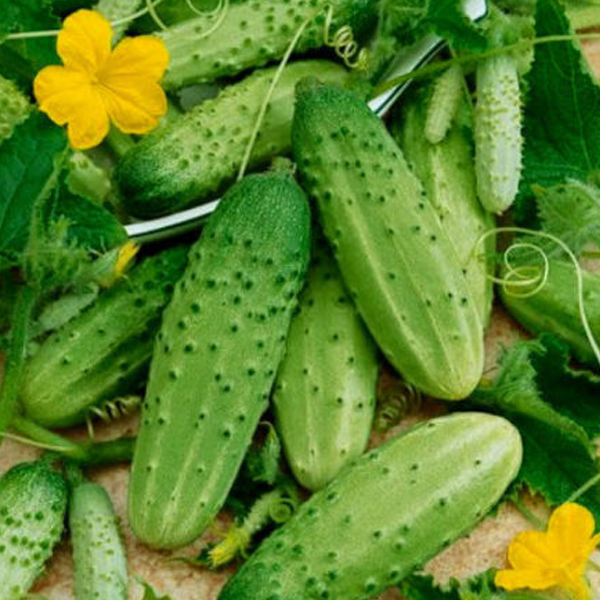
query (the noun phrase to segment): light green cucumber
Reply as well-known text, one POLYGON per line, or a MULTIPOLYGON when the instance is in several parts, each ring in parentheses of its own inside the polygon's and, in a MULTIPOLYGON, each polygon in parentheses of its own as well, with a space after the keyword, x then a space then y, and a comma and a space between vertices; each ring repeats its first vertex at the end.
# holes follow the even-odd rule
POLYGON ((350 26, 357 38, 371 30, 376 20, 376 0, 272 0, 248 0, 230 5, 218 29, 208 35, 202 36, 215 27, 215 17, 207 15, 190 19, 172 27, 160 34, 170 53, 170 63, 163 82, 167 89, 173 89, 196 83, 210 83, 220 78, 234 76, 246 70, 262 66, 282 58, 301 25, 308 20, 309 24, 295 48, 296 55, 325 45, 325 23, 328 7, 332 8, 334 17, 329 33, 331 39, 341 26, 350 26))
POLYGON ((179 246, 146 259, 121 282, 100 295, 93 305, 50 336, 26 364, 20 396, 25 411, 30 418, 43 425, 53 427, 69 426, 83 421, 89 413, 90 408, 135 390, 145 374, 152 354, 153 338, 158 329, 162 310, 170 299, 174 284, 182 274, 186 263, 187 247, 179 246))
POLYGON ((127 19, 137 12, 145 0, 99 0, 95 8, 99 12, 105 16, 108 20, 115 23, 113 26, 113 43, 119 41, 131 23, 125 19, 127 19))
POLYGON ((226 195, 190 253, 190 263, 164 315, 162 326, 156 342, 137 445, 135 450, 129 492, 129 518, 132 529, 141 541, 153 547, 168 548, 183 546, 198 537, 210 523, 224 503, 267 403, 284 350, 287 332, 308 261, 310 216, 306 197, 288 173, 278 172, 251 176, 240 181, 226 195))
MULTIPOLYGON (((131 214, 145 218, 176 211, 219 191, 237 175, 253 130, 276 69, 272 68, 256 72, 241 82, 228 87, 216 98, 197 106, 179 120, 139 142, 118 164, 116 177, 121 189, 124 205, 131 214)), ((346 71, 336 63, 312 60, 295 63, 286 67, 273 96, 250 161, 251 169, 267 163, 276 155, 289 152, 290 148, 295 86, 304 76, 313 75, 327 82, 343 84, 347 77, 346 71)))
POLYGON ((48 464, 42 461, 21 463, 11 469, 0 478, 0 600, 20 600, 25 598, 36 579, 42 574, 45 562, 50 558, 54 547, 60 539, 63 531, 68 496, 66 483, 61 475, 50 468, 48 464))
POLYGON ((294 155, 307 190, 316 198, 325 232, 332 246, 344 280, 359 311, 381 350, 409 383, 432 396, 450 400, 466 398, 478 384, 483 368, 483 328, 478 307, 462 269, 461 262, 421 184, 408 165, 401 151, 380 120, 359 97, 348 91, 307 81, 299 89, 293 131, 294 155))
MULTIPOLYGON (((549 258, 548 277, 544 285, 535 293, 527 297, 521 297, 517 294, 528 291, 521 288, 511 288, 510 284, 500 287, 501 300, 510 314, 522 325, 532 333, 552 332, 569 344, 578 360, 597 367, 597 360, 585 332, 579 309, 577 276, 573 264, 566 261, 549 258)), ((597 340, 600 336, 600 276, 591 272, 582 270, 585 311, 593 334, 597 340)), ((537 268, 543 268, 539 263, 533 263, 531 274, 537 268)), ((515 265, 523 267, 526 263, 521 262, 515 265)))
POLYGON ((0 144, 11 135, 15 127, 24 121, 30 114, 32 106, 28 99, 18 88, 13 82, 0 76, 0 144))
POLYGON ((274 400, 277 429, 282 439, 288 462, 297 480, 305 487, 312 490, 320 489, 335 477, 344 466, 364 452, 368 441, 373 420, 378 372, 377 351, 344 286, 341 276, 328 248, 321 241, 313 258, 306 285, 300 297, 298 310, 293 319, 288 339, 286 355, 279 372, 274 400))
POLYGON ((522 445, 518 431, 505 419, 481 413, 462 413, 422 423, 359 459, 328 486, 305 503, 291 520, 268 538, 223 589, 218 600, 320 600, 324 598, 350 600, 365 600, 396 584, 458 538, 470 531, 498 501, 517 473, 521 463, 522 445))
POLYGON ((102 486, 91 482, 82 481, 72 489, 69 508, 69 522, 75 571, 75 596, 77 600, 128 600, 128 578, 126 557, 112 501, 102 486))
POLYGON ((454 247, 462 268, 466 273, 468 282, 483 323, 489 324, 493 294, 493 284, 489 275, 493 270, 495 238, 490 236, 485 244, 480 243, 483 235, 495 226, 494 216, 484 209, 477 197, 472 145, 466 123, 455 123, 440 142, 431 145, 424 134, 428 116, 423 94, 415 94, 412 99, 397 115, 392 128, 394 136, 400 145, 408 162, 424 187, 429 200, 438 214, 444 230, 454 247))

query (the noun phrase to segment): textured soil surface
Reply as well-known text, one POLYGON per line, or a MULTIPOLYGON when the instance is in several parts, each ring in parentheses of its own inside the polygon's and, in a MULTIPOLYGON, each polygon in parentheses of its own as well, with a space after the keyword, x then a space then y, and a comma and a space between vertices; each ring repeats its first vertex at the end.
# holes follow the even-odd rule
MULTIPOLYGON (((126 514, 126 503, 128 479, 128 468, 124 466, 103 469, 92 473, 92 478, 105 486, 111 497, 122 520, 132 578, 131 599, 141 599, 141 587, 132 582, 137 575, 149 582, 158 591, 171 596, 172 600, 215 600, 231 571, 214 573, 169 560, 174 554, 152 551, 137 543, 127 525, 126 514)), ((453 545, 429 563, 426 570, 434 575, 439 582, 444 582, 453 577, 463 578, 490 568, 504 566, 507 546, 517 532, 532 527, 511 505, 504 505, 495 516, 488 518, 469 535, 453 545)), ((49 600, 73 600, 72 581, 72 565, 69 542, 65 540, 50 563, 44 578, 39 581, 34 590, 49 600)), ((514 323, 500 308, 496 307, 487 340, 487 365, 486 376, 492 375, 499 351, 506 347, 523 334, 514 323)), ((17 462, 32 459, 38 451, 13 442, 5 441, 0 452, 0 473, 17 462)), ((106 428, 97 428, 96 435, 100 439, 135 432, 137 419, 131 418, 106 428)), ((408 426, 416 420, 443 412, 443 406, 428 402, 419 414, 404 421, 391 435, 408 426)), ((217 525, 194 545, 177 552, 177 557, 185 554, 194 555, 205 541, 216 535, 217 525)), ((586 50, 595 69, 600 73, 600 43, 586 45, 586 50)), ((544 504, 533 498, 525 498, 530 507, 541 516, 545 511, 544 504)), ((377 600, 400 600, 401 596, 394 590, 390 590, 377 600)), ((600 588, 600 578, 596 578, 593 587, 600 588)), ((73 434, 85 438, 84 431, 73 434)), ((229 517, 223 514, 219 519, 224 521, 229 517)), ((382 441, 374 439, 373 445, 382 441)))

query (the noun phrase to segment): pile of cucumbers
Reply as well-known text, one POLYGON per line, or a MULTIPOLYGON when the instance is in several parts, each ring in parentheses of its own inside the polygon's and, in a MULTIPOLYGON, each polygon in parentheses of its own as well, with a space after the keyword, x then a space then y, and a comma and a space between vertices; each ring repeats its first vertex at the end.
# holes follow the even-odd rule
MULTIPOLYGON (((133 270, 31 349, 21 387, 22 420, 53 430, 79 425, 114 408, 118 399, 138 395, 141 408, 129 482, 128 525, 141 542, 155 549, 178 549, 200 538, 224 506, 265 412, 273 419, 293 478, 312 495, 291 519, 265 539, 221 592, 220 600, 365 600, 396 584, 480 522, 498 502, 519 471, 523 452, 519 433, 507 420, 484 413, 460 412, 420 423, 367 452, 374 418, 380 365, 386 360, 409 386, 430 397, 452 402, 467 399, 480 382, 484 366, 484 334, 491 317, 495 217, 479 201, 483 192, 487 208, 500 213, 515 198, 510 173, 495 171, 518 139, 485 146, 504 123, 486 124, 502 102, 486 93, 474 117, 462 88, 455 89, 453 113, 431 142, 428 106, 436 86, 415 87, 387 124, 371 113, 358 75, 343 66, 323 34, 347 25, 362 44, 377 26, 376 0, 232 0, 214 34, 202 36, 214 26, 214 14, 190 12, 188 3, 174 0, 163 7, 168 28, 160 33, 172 57, 164 83, 168 90, 229 79, 218 95, 177 116, 141 140, 128 139, 128 150, 118 157, 113 179, 124 212, 137 219, 165 215, 225 194, 196 239, 148 249, 133 270), (236 180, 266 95, 292 38, 306 20, 293 60, 282 69, 247 165, 252 173, 236 180)), ((127 564, 114 508, 104 488, 85 479, 77 467, 53 454, 13 467, 0 480, 0 600, 24 599, 61 537, 67 512, 75 563, 76 599, 126 600, 129 590, 127 564)), ((567 337, 583 360, 590 356, 573 298, 556 294, 575 273, 561 262, 542 293, 530 298, 503 298, 512 313, 534 331, 550 329, 567 337)), ((476 77, 484 85, 501 68, 505 87, 519 80, 509 59, 481 68, 476 77)), ((120 10, 136 11, 139 3, 114 0, 120 10)))

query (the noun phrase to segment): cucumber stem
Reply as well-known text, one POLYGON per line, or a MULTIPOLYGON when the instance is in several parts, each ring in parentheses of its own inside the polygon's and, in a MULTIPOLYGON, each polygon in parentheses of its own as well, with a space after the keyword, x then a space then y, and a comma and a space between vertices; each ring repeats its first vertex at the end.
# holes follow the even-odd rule
MULTIPOLYGON (((14 418, 26 354, 26 348, 29 338, 29 330, 32 313, 37 297, 37 291, 33 286, 23 285, 20 290, 12 314, 12 329, 0 393, 0 432, 6 431, 14 418)), ((0 445, 3 438, 0 433, 0 445)))

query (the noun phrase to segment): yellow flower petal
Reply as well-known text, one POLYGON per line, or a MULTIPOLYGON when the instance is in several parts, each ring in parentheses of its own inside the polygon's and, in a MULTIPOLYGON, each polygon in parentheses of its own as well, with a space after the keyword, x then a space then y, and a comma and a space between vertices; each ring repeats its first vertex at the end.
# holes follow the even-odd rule
MULTIPOLYGON (((553 512, 550 518, 548 526, 548 537, 551 544, 561 549, 562 559, 568 556, 575 556, 587 553, 588 544, 594 533, 594 529, 595 525, 593 515, 584 507, 574 503, 567 503, 562 505, 553 512)), ((583 557, 587 561, 588 556, 583 557)))
POLYGON ((167 109, 167 100, 164 92, 158 83, 140 78, 136 78, 117 86, 114 78, 112 87, 102 86, 102 96, 108 113, 115 124, 122 132, 140 134, 145 133, 156 127, 160 119, 165 113, 167 109))
POLYGON ((144 77, 158 82, 163 76, 169 61, 169 54, 165 44, 160 38, 152 36, 141 36, 133 38, 125 38, 115 47, 100 75, 101 81, 109 86, 114 77, 121 86, 125 79, 135 77, 144 77))
POLYGON ((554 575, 541 570, 522 569, 524 570, 500 570, 495 574, 495 585, 510 591, 527 588, 537 590, 544 590, 559 585, 563 581, 554 575))
POLYGON ((527 531, 519 534, 514 538, 509 547, 508 555, 508 559, 511 566, 516 569, 533 569, 531 568, 544 569, 555 566, 562 560, 562 556, 557 556, 555 548, 548 545, 548 540, 546 532, 531 531, 527 531))
POLYGON ((78 109, 84 99, 81 90, 88 88, 90 84, 86 75, 78 71, 74 71, 61 66, 47 66, 39 72, 34 81, 34 93, 41 111, 47 114, 57 124, 64 125, 78 109))
POLYGON ((111 53, 112 29, 110 22, 98 12, 89 10, 79 10, 66 18, 62 29, 58 35, 57 46, 57 51, 65 66, 71 69, 87 73, 91 81, 95 80, 97 75, 104 67, 111 53))
POLYGON ((97 86, 89 86, 78 91, 81 101, 69 116, 68 125, 68 134, 71 145, 77 149, 88 149, 99 145, 109 132, 110 124, 108 115, 97 86))

